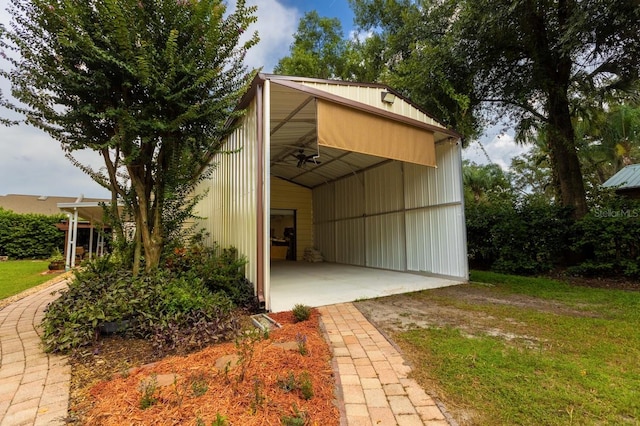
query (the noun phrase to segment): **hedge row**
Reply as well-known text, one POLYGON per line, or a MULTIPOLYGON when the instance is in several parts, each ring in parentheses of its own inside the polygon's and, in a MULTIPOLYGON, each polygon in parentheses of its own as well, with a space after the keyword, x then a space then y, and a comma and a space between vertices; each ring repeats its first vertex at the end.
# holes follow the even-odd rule
POLYGON ((469 262, 471 267, 496 270, 500 272, 520 274, 536 274, 548 272, 556 267, 568 268, 568 272, 589 276, 602 276, 621 275, 631 278, 640 278, 640 201, 618 198, 591 209, 590 213, 578 221, 571 220, 571 211, 540 201, 531 200, 515 205, 507 203, 495 204, 487 203, 467 206, 466 211, 469 262))
POLYGON ((55 248, 62 249, 64 245, 64 233, 54 226, 64 218, 63 214, 50 216, 38 214, 19 214, 0 208, 0 255, 7 256, 13 259, 20 259, 37 258, 42 259, 50 257, 55 248))

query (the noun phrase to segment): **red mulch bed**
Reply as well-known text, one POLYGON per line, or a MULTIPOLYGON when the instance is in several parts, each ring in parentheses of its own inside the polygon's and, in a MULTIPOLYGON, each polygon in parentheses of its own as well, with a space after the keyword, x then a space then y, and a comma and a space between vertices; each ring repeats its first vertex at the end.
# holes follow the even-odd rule
POLYGON ((331 426, 339 424, 339 412, 335 405, 334 390, 335 385, 329 348, 320 331, 318 322, 319 314, 314 310, 309 321, 294 323, 291 311, 269 315, 284 327, 270 331, 268 338, 253 343, 253 354, 246 364, 244 380, 240 379, 243 368, 243 361, 230 363, 230 368, 220 370, 215 367, 216 360, 226 355, 239 354, 241 350, 233 343, 219 344, 185 356, 174 356, 163 359, 154 364, 116 375, 113 379, 76 390, 71 406, 71 411, 80 415, 76 420, 84 424, 97 425, 211 425, 218 415, 226 417, 228 425, 281 425, 283 416, 296 416, 302 413, 307 425, 331 426), (313 395, 309 400, 304 398, 300 389, 286 390, 279 383, 291 373, 297 378, 306 372, 311 379, 313 395), (156 402, 146 409, 141 408, 144 384, 155 378, 159 382, 153 395, 156 402), (300 354, 297 344, 287 350, 274 344, 284 342, 296 342, 306 336, 307 355, 300 354), (200 396, 196 396, 195 388, 206 391, 200 396), (160 378, 169 379, 162 387, 160 378))

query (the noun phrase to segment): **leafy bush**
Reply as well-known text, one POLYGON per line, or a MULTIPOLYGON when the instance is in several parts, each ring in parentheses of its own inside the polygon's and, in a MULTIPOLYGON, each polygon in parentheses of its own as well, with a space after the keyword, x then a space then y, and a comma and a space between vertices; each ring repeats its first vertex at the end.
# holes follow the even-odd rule
POLYGON ((86 269, 77 273, 76 277, 67 290, 62 292, 61 297, 48 306, 43 323, 44 330, 43 341, 47 351, 64 352, 94 343, 100 334, 100 327, 103 323, 126 321, 127 326, 124 332, 131 335, 151 339, 158 350, 190 350, 234 336, 240 326, 234 312, 236 306, 231 298, 223 291, 213 291, 193 270, 167 269, 136 277, 107 258, 89 263, 86 269))
POLYGON ((300 322, 308 320, 311 314, 311 308, 308 306, 301 304, 296 304, 292 310, 293 315, 295 320, 295 322, 300 322))
POLYGON ((490 269, 505 273, 532 274, 547 272, 562 261, 569 247, 571 225, 570 210, 549 204, 534 198, 530 198, 515 206, 509 203, 495 204, 479 204, 466 208, 466 213, 469 259, 472 267, 490 269))
POLYGON ((572 248, 580 253, 584 259, 580 264, 569 269, 569 273, 591 276, 600 276, 621 275, 631 278, 640 278, 640 202, 624 198, 617 197, 607 201, 592 211, 576 223, 574 230, 574 243, 572 248))
POLYGON ((246 259, 239 257, 236 248, 221 249, 219 246, 207 247, 197 242, 187 248, 176 248, 166 259, 167 266, 174 271, 188 272, 202 278, 204 285, 213 292, 221 291, 228 295, 237 306, 252 311, 256 311, 258 306, 254 291, 253 284, 244 277, 244 267, 246 263, 246 259))
POLYGON ((61 249, 64 245, 64 233, 54 226, 64 218, 63 215, 19 214, 0 208, 0 255, 6 255, 14 259, 23 259, 32 258, 45 259, 49 257, 54 249, 61 249))

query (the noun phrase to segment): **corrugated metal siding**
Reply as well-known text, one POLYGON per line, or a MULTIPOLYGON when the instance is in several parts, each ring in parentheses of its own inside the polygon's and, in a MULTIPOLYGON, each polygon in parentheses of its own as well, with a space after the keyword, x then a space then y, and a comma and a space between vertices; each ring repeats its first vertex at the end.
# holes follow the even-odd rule
POLYGON ((342 220, 335 223, 336 233, 336 262, 346 264, 361 266, 365 266, 365 233, 364 218, 342 220))
POLYGON ((296 257, 299 261, 303 260, 304 250, 307 247, 313 247, 313 223, 312 200, 312 193, 310 189, 288 182, 278 178, 271 177, 271 209, 287 209, 296 210, 296 257))
POLYGON ((255 100, 249 105, 241 126, 226 140, 225 149, 230 151, 240 150, 236 153, 219 155, 213 160, 218 163, 210 178, 201 184, 198 193, 208 189, 208 194, 197 206, 198 215, 206 219, 199 220, 199 227, 204 228, 210 235, 205 242, 210 245, 217 243, 223 247, 235 246, 240 254, 247 258, 246 277, 255 284, 257 280, 257 204, 256 182, 257 178, 256 149, 257 134, 256 105, 255 100))
POLYGON ((460 225, 464 208, 460 205, 451 205, 449 206, 425 210, 414 210, 406 213, 407 234, 407 269, 411 271, 422 272, 460 277, 466 277, 466 249, 460 245, 464 239, 462 234, 464 230, 460 225))
POLYGON ((365 212, 364 205, 364 185, 362 181, 363 175, 349 177, 335 182, 335 218, 340 219, 362 217, 365 212))
POLYGON ((366 215, 397 211, 402 209, 404 205, 403 196, 403 190, 402 163, 394 161, 367 171, 364 173, 365 185, 365 193, 366 215))
POLYGON ((437 168, 426 168, 422 166, 406 163, 404 168, 405 180, 405 202, 408 209, 448 203, 461 202, 461 181, 459 175, 460 171, 460 161, 457 157, 458 147, 454 144, 443 143, 436 145, 436 152, 437 168))
POLYGON ((442 125, 404 100, 398 97, 392 105, 388 104, 381 101, 381 93, 383 89, 376 87, 368 87, 346 84, 336 84, 316 82, 301 82, 301 84, 339 96, 393 113, 414 119, 421 122, 444 128, 442 125))
POLYGON ((444 143, 436 146, 438 169, 405 164, 405 200, 407 208, 406 219, 407 265, 408 270, 467 278, 467 261, 464 216, 464 210, 462 200, 460 147, 455 144, 444 143))
POLYGON ((404 214, 401 212, 368 217, 366 219, 366 266, 401 271, 406 271, 406 252, 405 231, 404 214))
POLYGON ((315 243, 328 261, 395 270, 421 272, 467 278, 466 242, 461 184, 461 161, 459 145, 445 143, 436 146, 438 169, 405 163, 391 162, 359 174, 313 190, 313 198, 316 236, 315 243))
POLYGON ((335 217, 335 185, 333 184, 323 185, 316 188, 312 191, 313 202, 314 234, 314 245, 323 255, 325 261, 332 262, 336 262, 335 239, 336 232, 334 219, 335 217))

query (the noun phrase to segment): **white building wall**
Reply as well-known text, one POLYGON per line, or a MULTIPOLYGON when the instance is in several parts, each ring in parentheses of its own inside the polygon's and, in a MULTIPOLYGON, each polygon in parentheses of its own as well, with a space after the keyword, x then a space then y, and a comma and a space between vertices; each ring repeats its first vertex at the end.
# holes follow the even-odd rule
POLYGON ((405 163, 405 189, 407 234, 407 270, 412 271, 467 278, 468 274, 466 247, 466 235, 462 189, 460 145, 452 143, 443 143, 436 146, 437 168, 426 168, 405 163))
POLYGON ((397 162, 391 162, 313 190, 315 242, 327 261, 402 271, 408 271, 456 277, 467 279, 468 275, 461 170, 461 154, 459 144, 442 143, 436 146, 437 169, 429 167, 397 162))
POLYGON ((227 139, 224 149, 230 151, 239 151, 229 154, 220 154, 213 161, 217 164, 210 178, 202 183, 196 193, 208 190, 208 194, 197 206, 198 216, 205 218, 198 220, 198 226, 204 229, 210 234, 205 242, 209 245, 216 243, 223 247, 233 246, 238 249, 239 254, 247 259, 245 275, 255 285, 257 281, 257 194, 256 190, 257 174, 256 154, 257 129, 256 104, 255 99, 248 107, 241 126, 227 139))
POLYGON ((381 101, 381 94, 384 89, 379 87, 370 87, 354 84, 338 84, 326 82, 315 82, 303 81, 301 84, 354 101, 378 108, 388 112, 404 116, 425 123, 444 128, 444 127, 433 118, 401 98, 396 98, 393 104, 385 103, 381 101))

